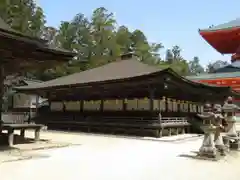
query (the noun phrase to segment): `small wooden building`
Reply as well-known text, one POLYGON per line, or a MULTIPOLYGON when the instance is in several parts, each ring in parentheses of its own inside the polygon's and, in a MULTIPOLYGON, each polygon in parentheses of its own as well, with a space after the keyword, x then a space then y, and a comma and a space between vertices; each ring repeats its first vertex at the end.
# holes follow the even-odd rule
MULTIPOLYGON (((48 104, 47 99, 41 97, 37 97, 37 95, 35 94, 28 94, 15 92, 15 93, 12 94, 12 111, 17 112, 35 112, 36 110, 36 106, 38 103, 40 108, 42 105, 46 105, 48 104), (37 101, 39 102, 36 102, 37 101)), ((20 82, 22 84, 24 84, 24 86, 32 85, 37 84, 43 82, 41 81, 40 81, 32 79, 23 78, 20 82)))
POLYGON ((162 135, 164 129, 168 129, 168 134, 171 134, 173 130, 178 133, 179 131, 184 132, 189 127, 188 118, 197 113, 202 112, 202 104, 207 101, 223 101, 228 95, 238 95, 229 88, 225 87, 210 86, 188 80, 180 76, 171 69, 160 70, 155 67, 144 64, 139 61, 137 57, 130 53, 123 56, 116 61, 100 67, 34 85, 16 88, 18 91, 24 93, 35 93, 49 100, 50 107, 50 111, 45 114, 40 114, 37 120, 49 126, 54 128, 80 129, 88 131, 119 132, 138 134, 150 134, 158 137, 162 135))
POLYGON ((57 64, 66 62, 72 59, 74 55, 72 52, 70 52, 49 47, 46 41, 43 40, 36 37, 30 37, 12 29, 0 18, 0 54, 1 58, 0 65, 0 131, 0 136, 2 136, 3 131, 6 130, 8 131, 8 142, 10 146, 13 145, 14 133, 15 129, 21 130, 21 134, 24 138, 24 131, 27 129, 35 129, 35 139, 38 140, 39 138, 39 132, 43 125, 16 124, 14 125, 4 121, 2 111, 3 113, 4 95, 5 92, 4 87, 4 80, 8 75, 19 74, 27 71, 30 69, 47 69, 56 66, 57 64))

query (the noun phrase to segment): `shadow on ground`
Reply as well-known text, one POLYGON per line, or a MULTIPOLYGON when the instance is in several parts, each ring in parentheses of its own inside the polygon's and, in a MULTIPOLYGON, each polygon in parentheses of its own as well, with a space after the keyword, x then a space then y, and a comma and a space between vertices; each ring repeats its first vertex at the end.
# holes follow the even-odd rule
POLYGON ((201 160, 214 161, 218 161, 224 158, 226 156, 221 156, 219 152, 217 152, 217 156, 216 157, 212 157, 200 156, 198 151, 192 151, 188 154, 180 154, 178 157, 188 158, 197 160, 201 160))
POLYGON ((41 150, 45 150, 61 148, 72 146, 81 145, 79 144, 75 144, 60 142, 53 142, 49 140, 42 139, 36 142, 34 139, 30 138, 24 138, 19 135, 14 135, 14 144, 12 147, 8 146, 8 139, 7 134, 4 134, 0 136, 0 164, 3 163, 17 161, 44 158, 49 158, 50 156, 45 151, 41 151, 41 150))
POLYGON ((46 150, 46 149, 61 148, 71 146, 78 146, 82 144, 78 144, 63 142, 57 142, 45 139, 42 139, 38 141, 36 141, 32 138, 28 138, 26 137, 24 138, 19 135, 15 134, 14 137, 14 144, 11 148, 8 144, 8 138, 7 134, 2 134, 0 137, 0 152, 4 152, 7 151, 11 152, 16 151, 22 151, 20 152, 27 151, 46 150))

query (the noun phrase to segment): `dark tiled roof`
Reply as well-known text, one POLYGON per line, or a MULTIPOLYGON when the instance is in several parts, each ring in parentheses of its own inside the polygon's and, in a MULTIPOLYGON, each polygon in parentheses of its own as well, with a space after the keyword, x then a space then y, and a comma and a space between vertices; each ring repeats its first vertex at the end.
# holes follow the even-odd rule
POLYGON ((55 54, 61 54, 69 56, 73 56, 75 55, 71 52, 66 50, 58 49, 50 47, 47 45, 45 40, 36 37, 32 37, 19 32, 13 29, 7 24, 6 24, 2 18, 0 18, 0 36, 8 37, 9 38, 14 39, 25 42, 26 43, 31 43, 31 44, 36 46, 40 51, 43 51, 55 54))
POLYGON ((10 75, 6 76, 6 77, 4 81, 4 84, 8 86, 15 84, 15 85, 19 83, 19 82, 23 82, 24 84, 29 85, 35 84, 43 82, 43 81, 38 80, 34 79, 30 79, 23 76, 19 76, 10 75))
POLYGON ((25 78, 22 80, 25 84, 29 85, 33 85, 44 82, 39 80, 27 79, 25 78))
POLYGON ((158 76, 162 76, 166 74, 173 76, 180 81, 182 85, 187 85, 202 88, 216 88, 219 90, 228 91, 230 87, 221 87, 212 85, 208 85, 196 82, 194 82, 179 75, 169 68, 167 69, 161 70, 155 67, 144 64, 135 58, 134 57, 127 60, 122 60, 110 63, 106 65, 85 71, 66 76, 52 80, 32 85, 19 87, 15 89, 22 91, 29 91, 40 90, 65 87, 76 86, 81 87, 85 85, 90 85, 94 86, 96 82, 97 83, 104 83, 106 84, 115 81, 123 80, 127 80, 140 77, 152 76, 153 75, 158 76))
POLYGON ((169 68, 162 70, 155 67, 144 64, 138 60, 134 57, 131 58, 126 60, 122 60, 110 63, 106 65, 85 71, 66 76, 52 80, 40 83, 19 87, 17 87, 14 89, 24 93, 35 93, 36 91, 40 91, 44 92, 64 89, 74 88, 74 87, 90 89, 95 87, 96 85, 100 83, 104 85, 110 84, 113 82, 120 82, 124 81, 129 82, 137 81, 143 78, 147 81, 151 77, 173 77, 174 81, 183 87, 191 87, 194 89, 199 89, 200 91, 204 89, 210 92, 215 92, 231 95, 236 97, 240 97, 240 94, 234 91, 232 91, 230 87, 222 87, 213 85, 209 85, 196 82, 183 77, 179 75, 171 69, 169 68), (87 85, 87 87, 84 86, 87 85))
POLYGON ((24 89, 31 89, 53 87, 70 85, 81 84, 97 82, 101 82, 105 81, 114 80, 124 79, 132 77, 140 76, 150 74, 159 71, 159 69, 155 67, 144 64, 134 58, 132 58, 128 60, 122 60, 113 62, 106 65, 95 68, 85 71, 66 76, 52 80, 37 84, 33 86, 31 86, 21 87, 24 89))
POLYGON ((15 38, 19 37, 26 38, 26 39, 35 41, 35 43, 45 43, 47 42, 41 39, 25 35, 24 34, 17 31, 13 29, 6 23, 4 21, 1 17, 0 19, 0 34, 4 34, 6 33, 10 35, 10 33, 12 37, 17 37, 15 38))

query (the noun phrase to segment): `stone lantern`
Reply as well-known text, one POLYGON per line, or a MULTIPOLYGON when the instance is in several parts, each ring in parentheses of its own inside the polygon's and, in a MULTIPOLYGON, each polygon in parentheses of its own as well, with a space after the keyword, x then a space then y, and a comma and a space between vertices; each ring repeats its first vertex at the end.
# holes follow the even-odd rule
POLYGON ((220 104, 215 104, 214 107, 214 125, 216 126, 216 130, 214 138, 215 147, 218 149, 221 154, 221 155, 225 155, 226 146, 224 144, 222 133, 224 131, 223 122, 224 116, 223 118, 222 112, 222 108, 220 104))
POLYGON ((235 114, 239 109, 239 107, 237 105, 233 104, 233 101, 231 97, 229 97, 225 103, 223 107, 223 110, 225 114, 225 119, 227 123, 226 132, 227 130, 227 135, 233 137, 237 137, 238 135, 236 129, 236 124, 235 126, 236 121, 236 117, 235 114))
POLYGON ((204 107, 204 111, 203 113, 198 115, 203 121, 203 125, 201 127, 204 132, 204 137, 203 142, 199 150, 199 156, 201 156, 209 158, 216 158, 217 153, 214 141, 214 136, 216 132, 216 126, 213 125, 214 118, 215 116, 213 112, 212 113, 212 108, 210 104, 205 104, 204 107))
POLYGON ((222 108, 225 114, 225 120, 227 124, 225 129, 226 133, 226 138, 225 136, 226 142, 226 144, 229 148, 234 149, 239 149, 240 145, 240 137, 239 139, 238 134, 236 128, 236 117, 235 115, 239 108, 237 105, 233 104, 233 100, 232 97, 228 97, 228 98, 223 107, 224 108, 222 108))

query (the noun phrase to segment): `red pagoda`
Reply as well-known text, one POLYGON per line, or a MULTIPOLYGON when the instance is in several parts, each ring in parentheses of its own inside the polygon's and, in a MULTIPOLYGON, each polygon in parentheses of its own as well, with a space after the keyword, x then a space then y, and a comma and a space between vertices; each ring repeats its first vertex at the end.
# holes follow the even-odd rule
POLYGON ((229 86, 233 88, 235 90, 240 92, 240 18, 235 20, 216 26, 209 27, 208 29, 199 30, 200 35, 215 49, 222 54, 232 54, 231 63, 230 65, 227 65, 218 69, 217 69, 212 73, 195 76, 189 76, 188 78, 194 81, 198 81, 204 83, 213 84, 223 86, 229 86))

